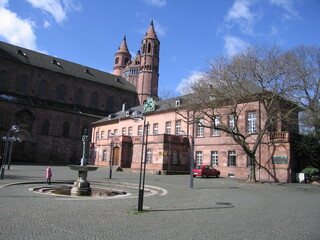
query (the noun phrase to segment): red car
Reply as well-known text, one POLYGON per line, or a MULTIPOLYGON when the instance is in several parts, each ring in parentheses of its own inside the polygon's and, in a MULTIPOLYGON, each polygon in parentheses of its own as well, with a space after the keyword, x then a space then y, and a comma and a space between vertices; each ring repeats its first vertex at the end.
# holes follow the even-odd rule
POLYGON ((209 165, 198 165, 194 168, 193 173, 193 175, 194 177, 199 176, 203 177, 216 176, 218 178, 220 175, 220 171, 216 169, 209 165))

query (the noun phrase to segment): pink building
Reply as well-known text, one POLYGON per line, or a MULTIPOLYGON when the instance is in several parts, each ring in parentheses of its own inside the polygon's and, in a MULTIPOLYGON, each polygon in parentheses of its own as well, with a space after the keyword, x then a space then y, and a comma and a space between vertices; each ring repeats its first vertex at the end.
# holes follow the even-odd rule
MULTIPOLYGON (((184 96, 158 102, 148 101, 143 105, 126 110, 125 108, 121 111, 111 115, 92 124, 92 141, 90 149, 90 160, 92 165, 109 166, 111 160, 113 166, 124 168, 139 169, 141 158, 143 127, 144 121, 136 122, 131 119, 132 112, 136 110, 142 111, 148 125, 147 129, 148 135, 146 157, 146 170, 166 174, 174 172, 187 172, 190 168, 190 158, 193 154, 195 164, 207 164, 213 166, 221 171, 221 177, 247 178, 250 170, 248 164, 247 156, 240 146, 226 133, 212 128, 205 128, 198 124, 189 125, 187 120, 176 112, 174 108, 183 106, 184 96), (194 153, 191 152, 191 144, 194 138, 194 153)), ((294 181, 295 170, 295 160, 292 154, 292 147, 290 143, 290 129, 280 122, 273 133, 266 133, 256 155, 258 165, 256 169, 257 181, 288 182, 294 181)), ((243 114, 238 117, 239 129, 257 129, 264 121, 264 112, 257 100, 245 104, 243 114)), ((230 121, 228 112, 221 116, 220 121, 230 121)), ((293 114, 292 122, 297 122, 297 114, 293 114)), ((252 135, 252 142, 254 142, 255 135, 252 135)))

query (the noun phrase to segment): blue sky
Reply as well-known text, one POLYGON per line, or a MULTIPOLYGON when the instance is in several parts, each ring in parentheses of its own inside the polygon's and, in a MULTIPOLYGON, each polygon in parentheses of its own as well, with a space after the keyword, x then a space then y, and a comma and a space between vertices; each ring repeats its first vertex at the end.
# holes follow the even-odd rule
POLYGON ((247 47, 253 45, 277 45, 285 49, 289 49, 299 45, 315 45, 319 47, 320 39, 320 0, 0 0, 0 40, 6 42, 38 51, 54 56, 104 71, 112 72, 115 53, 120 45, 125 34, 130 52, 134 56, 139 48, 152 19, 160 42, 160 67, 159 90, 160 94, 171 91, 173 96, 178 94, 179 90, 186 82, 196 80, 200 73, 207 69, 208 63, 212 58, 224 55, 231 56, 242 51, 247 47))

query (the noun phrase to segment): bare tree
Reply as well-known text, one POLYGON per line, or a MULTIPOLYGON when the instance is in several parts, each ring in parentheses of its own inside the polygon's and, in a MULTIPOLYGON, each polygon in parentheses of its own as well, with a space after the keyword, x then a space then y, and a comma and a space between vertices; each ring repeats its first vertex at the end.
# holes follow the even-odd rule
POLYGON ((316 134, 320 135, 320 101, 319 103, 320 95, 320 48, 315 46, 299 46, 286 53, 285 56, 287 60, 287 63, 290 69, 290 83, 296 89, 291 93, 287 97, 298 104, 304 110, 301 115, 301 122, 303 126, 310 129, 311 128, 316 134))
POLYGON ((240 146, 247 155, 250 161, 250 181, 256 181, 256 153, 259 145, 266 138, 267 134, 277 131, 293 131, 297 132, 297 127, 290 124, 298 121, 298 106, 282 97, 294 90, 294 86, 291 85, 289 76, 290 70, 283 52, 278 47, 257 47, 255 48, 250 48, 245 52, 230 59, 223 57, 215 59, 210 65, 210 69, 203 79, 189 86, 192 93, 185 96, 185 102, 177 112, 193 125, 195 123, 204 127, 222 131, 228 133, 233 140, 240 146), (259 109, 257 120, 247 118, 249 109, 259 109), (195 117, 189 119, 190 113, 195 117))

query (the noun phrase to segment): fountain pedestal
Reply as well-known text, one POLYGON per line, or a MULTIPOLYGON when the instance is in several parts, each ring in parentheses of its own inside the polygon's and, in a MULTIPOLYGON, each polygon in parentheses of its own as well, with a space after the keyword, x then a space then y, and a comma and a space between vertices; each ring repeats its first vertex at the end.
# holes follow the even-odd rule
POLYGON ((91 195, 91 189, 90 184, 87 180, 87 172, 90 171, 94 171, 99 167, 97 166, 89 166, 73 165, 69 165, 70 169, 79 171, 78 172, 78 178, 76 182, 74 182, 74 184, 71 190, 71 195, 82 196, 87 196, 91 195))
POLYGON ((74 184, 71 190, 71 195, 82 196, 87 196, 91 195, 91 191, 90 184, 87 180, 87 172, 90 171, 94 171, 99 167, 97 166, 92 166, 86 165, 87 159, 84 157, 86 156, 88 137, 86 133, 86 131, 82 137, 83 147, 83 152, 80 165, 69 165, 70 169, 79 171, 78 172, 78 178, 76 182, 74 182, 74 184))

